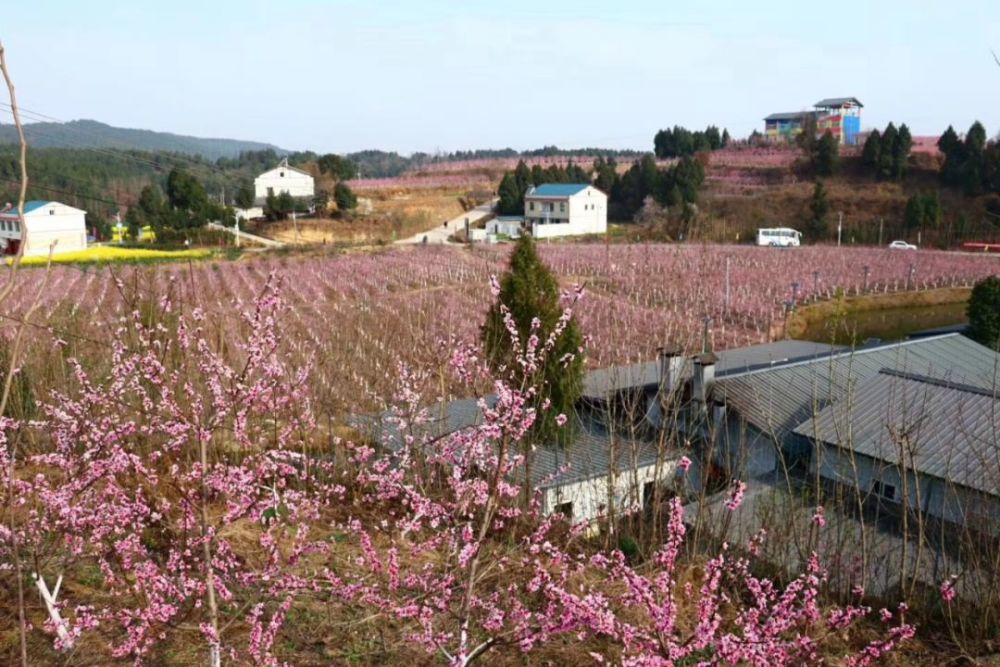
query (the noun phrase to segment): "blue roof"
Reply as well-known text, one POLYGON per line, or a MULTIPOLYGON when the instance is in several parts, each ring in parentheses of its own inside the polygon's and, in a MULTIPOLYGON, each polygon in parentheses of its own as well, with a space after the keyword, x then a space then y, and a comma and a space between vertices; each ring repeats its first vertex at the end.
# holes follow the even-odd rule
MULTIPOLYGON (((25 214, 42 207, 52 202, 43 200, 31 200, 24 203, 23 213, 25 214)), ((18 214, 16 205, 12 207, 12 208, 1 213, 2 216, 16 218, 18 214)))
POLYGON ((549 183, 537 186, 529 196, 536 197, 566 197, 574 195, 580 192, 590 186, 590 184, 575 184, 549 183))

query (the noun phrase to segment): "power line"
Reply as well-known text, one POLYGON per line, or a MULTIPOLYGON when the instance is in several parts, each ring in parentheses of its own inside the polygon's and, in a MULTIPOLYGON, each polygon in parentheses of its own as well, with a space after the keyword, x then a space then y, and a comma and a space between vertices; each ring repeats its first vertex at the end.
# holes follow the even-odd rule
MULTIPOLYGON (((109 204, 121 207, 126 205, 119 202, 86 195, 78 193, 40 185, 36 185, 29 182, 29 189, 36 189, 65 195, 77 198, 109 204)), ((0 177, 0 181, 20 185, 21 181, 13 179, 0 177)))

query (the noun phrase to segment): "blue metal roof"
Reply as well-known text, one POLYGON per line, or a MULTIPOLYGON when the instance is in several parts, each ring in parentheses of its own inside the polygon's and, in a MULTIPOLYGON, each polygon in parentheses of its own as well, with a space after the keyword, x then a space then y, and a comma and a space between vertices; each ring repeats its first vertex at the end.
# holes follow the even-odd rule
MULTIPOLYGON (((36 209, 38 209, 52 202, 41 200, 31 200, 25 202, 23 211, 25 215, 36 209)), ((11 218, 17 218, 18 214, 16 205, 10 209, 2 212, 0 216, 11 218)))
POLYGON ((591 184, 575 184, 550 183, 543 184, 535 188, 528 196, 535 197, 566 197, 574 195, 586 189, 591 184))

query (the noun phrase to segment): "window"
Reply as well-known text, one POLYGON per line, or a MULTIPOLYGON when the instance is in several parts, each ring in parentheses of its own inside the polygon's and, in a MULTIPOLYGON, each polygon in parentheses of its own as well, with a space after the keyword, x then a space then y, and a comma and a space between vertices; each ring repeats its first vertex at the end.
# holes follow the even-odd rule
POLYGON ((896 489, 894 485, 884 483, 876 479, 872 484, 872 493, 885 499, 894 501, 896 489))
POLYGON ((535 206, 534 202, 530 202, 529 205, 529 210, 533 211, 535 210, 535 206))
POLYGON ((554 510, 555 513, 559 513, 568 519, 572 519, 573 515, 573 502, 563 502, 555 505, 554 510))
POLYGON ((55 209, 49 209, 49 215, 55 215, 55 209))
POLYGON ((286 176, 285 175, 285 172, 281 171, 283 172, 279 172, 279 176, 282 177, 286 176))
POLYGON ((565 203, 560 203, 560 212, 565 212, 565 203))

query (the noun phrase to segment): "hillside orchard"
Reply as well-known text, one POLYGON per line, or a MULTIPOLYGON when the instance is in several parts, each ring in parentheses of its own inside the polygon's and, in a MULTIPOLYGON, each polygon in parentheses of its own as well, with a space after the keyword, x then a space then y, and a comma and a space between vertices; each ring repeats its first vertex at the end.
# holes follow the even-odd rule
MULTIPOLYGON (((453 340, 447 350, 428 350, 444 362, 436 370, 393 363, 415 340, 404 331, 443 316, 446 327, 479 313, 453 309, 446 299, 420 323, 400 305, 435 291, 483 296, 473 277, 498 258, 422 253, 393 253, 374 257, 198 268, 141 275, 143 290, 102 272, 57 273, 40 310, 27 313, 53 326, 31 331, 35 360, 52 351, 46 377, 39 367, 19 373, 18 394, 35 393, 0 420, 3 520, 0 524, 0 575, 4 583, 4 658, 7 664, 298 664, 487 664, 490 660, 627 665, 715 664, 800 665, 829 658, 856 667, 878 664, 915 634, 905 606, 875 611, 859 589, 842 605, 822 601, 826 570, 816 553, 806 557, 800 574, 780 584, 753 570, 764 535, 689 564, 681 555, 686 533, 679 499, 669 503, 664 540, 645 561, 587 542, 583 525, 571 525, 560 515, 542 517, 537 499, 525 505, 515 482, 519 444, 539 415, 529 406, 537 387, 489 371, 476 348, 453 340), (322 366, 332 338, 345 347, 357 338, 355 369, 377 363, 393 380, 391 421, 406 437, 396 446, 335 438, 313 409, 313 392, 332 379, 322 366), (480 426, 434 440, 419 428, 434 416, 420 408, 430 397, 421 380, 438 369, 469 392, 484 384, 497 395, 480 426), (380 340, 390 354, 379 358, 350 314, 376 310, 399 337, 380 340), (103 350, 107 366, 98 369, 79 357, 86 343, 103 350)), ((515 365, 542 367, 551 347, 527 344, 515 365)), ((549 254, 554 265, 593 273, 595 260, 549 254)), ((733 511, 742 503, 745 484, 733 482, 726 506, 733 511)), ((681 254, 675 270, 690 270, 706 259, 681 254)), ((41 285, 41 271, 20 276, 41 285)), ((633 258, 616 258, 634 274, 633 258)))
MULTIPOLYGON (((260 259, 253 261, 166 265, 108 270, 54 267, 40 296, 38 319, 69 347, 59 354, 102 356, 87 341, 111 342, 114 321, 140 304, 156 304, 168 294, 193 308, 196 304, 219 331, 222 345, 241 328, 238 312, 255 299, 272 271, 283 277, 286 308, 283 324, 299 363, 312 365, 313 398, 320 413, 334 415, 378 407, 391 392, 394 372, 400 362, 419 368, 438 368, 449 347, 476 339, 490 303, 489 278, 503 271, 508 251, 496 246, 469 251, 428 247, 368 254, 260 259)), ((924 251, 909 253, 877 249, 801 248, 789 251, 741 246, 611 245, 540 245, 539 252, 568 293, 579 284, 587 295, 575 311, 586 340, 586 363, 590 368, 653 359, 659 346, 672 343, 693 351, 700 345, 704 317, 710 317, 712 347, 722 349, 764 342, 781 335, 786 301, 830 298, 840 290, 849 295, 862 291, 867 277, 869 292, 967 285, 1000 271, 1000 258, 924 251)), ((25 312, 45 274, 38 269, 23 273, 24 288, 14 292, 4 308, 13 318, 25 312)), ((51 362, 51 340, 37 335, 26 370, 51 362)))

